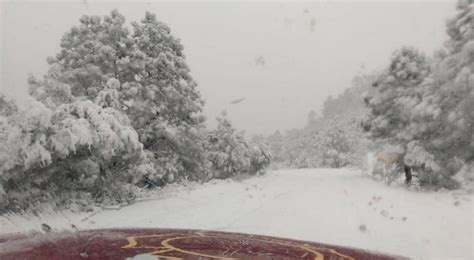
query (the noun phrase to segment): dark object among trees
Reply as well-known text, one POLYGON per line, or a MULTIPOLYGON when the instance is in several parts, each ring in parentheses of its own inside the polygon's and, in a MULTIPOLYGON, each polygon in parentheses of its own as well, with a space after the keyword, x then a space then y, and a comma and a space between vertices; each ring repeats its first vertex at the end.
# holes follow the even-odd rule
POLYGON ((407 184, 411 183, 412 179, 412 170, 410 166, 406 165, 404 165, 405 177, 405 183, 407 184))

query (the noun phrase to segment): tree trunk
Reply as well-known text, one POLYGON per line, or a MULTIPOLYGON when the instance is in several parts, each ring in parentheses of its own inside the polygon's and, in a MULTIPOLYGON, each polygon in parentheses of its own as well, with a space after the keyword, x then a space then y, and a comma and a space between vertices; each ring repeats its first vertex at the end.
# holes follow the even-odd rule
POLYGON ((412 181, 412 170, 410 166, 406 165, 404 165, 405 177, 405 183, 408 184, 412 181))

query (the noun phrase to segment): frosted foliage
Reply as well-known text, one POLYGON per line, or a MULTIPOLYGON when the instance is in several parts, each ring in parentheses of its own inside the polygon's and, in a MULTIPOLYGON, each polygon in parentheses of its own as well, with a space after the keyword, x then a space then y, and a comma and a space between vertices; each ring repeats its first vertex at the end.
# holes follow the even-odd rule
POLYGON ((10 99, 6 97, 1 93, 0 94, 0 116, 8 117, 9 116, 16 112, 18 108, 17 107, 13 100, 10 99))
MULTIPOLYGON (((107 187, 97 187, 98 174, 99 168, 113 170, 108 163, 120 162, 133 165, 133 162, 138 162, 142 156, 142 145, 138 139, 138 135, 128 123, 128 119, 117 111, 110 108, 103 108, 87 100, 61 105, 54 110, 35 100, 30 100, 27 106, 23 107, 9 117, 1 117, 1 126, 0 139, 4 145, 0 148, 0 171, 3 183, 3 189, 7 191, 8 196, 0 201, 2 210, 29 207, 37 203, 45 202, 46 197, 56 194, 58 199, 74 196, 64 185, 66 180, 71 185, 79 185, 85 193, 101 197, 98 193, 101 189, 107 191, 107 187), (37 185, 50 188, 38 189, 37 185)), ((113 179, 106 178, 109 185, 113 185, 127 175, 126 171, 114 172, 113 179)))
POLYGON ((42 166, 49 164, 51 161, 51 153, 44 147, 47 145, 46 138, 46 131, 51 127, 50 123, 52 112, 42 104, 34 100, 29 100, 25 108, 21 109, 11 116, 2 118, 2 130, 1 134, 2 146, 0 152, 0 169, 2 172, 11 169, 20 164, 22 164, 29 168, 37 165, 42 166))
POLYGON ((250 172, 253 173, 262 173, 265 169, 270 163, 272 158, 272 156, 266 144, 256 144, 251 147, 250 153, 251 161, 251 168, 250 172))
POLYGON ((452 19, 448 20, 447 27, 447 32, 451 39, 447 44, 453 54, 459 51, 465 43, 474 39, 474 27, 473 23, 474 11, 474 4, 473 0, 459 0, 457 6, 457 10, 458 12, 452 19))
MULTIPOLYGON (((48 165, 51 161, 51 155, 64 158, 75 153, 78 148, 85 147, 94 151, 104 159, 108 159, 123 152, 133 153, 141 150, 143 146, 139 143, 137 133, 127 123, 126 119, 115 111, 110 109, 102 109, 90 101, 85 101, 62 105, 53 111, 41 104, 32 100, 29 106, 21 110, 9 120, 5 120, 6 126, 11 130, 3 132, 6 136, 7 144, 24 143, 16 146, 20 158, 25 159, 25 169, 32 167, 35 161, 42 166, 48 165)), ((9 152, 12 156, 16 154, 9 152)))
POLYGON ((244 173, 248 171, 250 167, 250 161, 247 149, 247 144, 243 138, 242 133, 238 133, 231 125, 229 121, 225 118, 218 118, 218 125, 216 130, 210 132, 209 137, 209 141, 210 151, 207 157, 212 163, 219 177, 225 178, 230 175, 244 173))
MULTIPOLYGON (((29 94, 37 100, 41 102, 48 107, 53 108, 59 105, 67 102, 71 102, 74 98, 72 95, 70 85, 59 81, 52 76, 50 77, 46 77, 42 82, 32 77, 29 78, 29 94)), ((50 70, 52 74, 55 74, 54 70, 58 69, 54 67, 50 70)))
POLYGON ((414 142, 410 142, 407 146, 407 151, 404 160, 406 164, 411 165, 423 165, 426 171, 427 170, 434 172, 438 172, 441 168, 434 162, 434 156, 430 153, 426 151, 423 147, 419 146, 419 143, 416 141, 412 141, 414 142))
POLYGON ((83 146, 90 146, 92 143, 92 138, 90 135, 90 125, 88 121, 84 119, 74 120, 67 118, 62 123, 63 128, 58 129, 58 130, 51 140, 51 144, 54 149, 60 157, 67 157, 71 151, 73 154, 76 150, 76 145, 83 146))
POLYGON ((58 199, 52 202, 56 206, 69 205, 74 199, 86 205, 96 202, 104 204, 129 202, 134 199, 136 189, 160 187, 168 183, 186 180, 199 181, 208 180, 213 177, 230 177, 237 174, 261 172, 270 162, 270 153, 262 146, 250 147, 245 140, 243 132, 237 132, 224 118, 216 130, 208 131, 204 128, 202 112, 203 101, 186 63, 181 42, 172 35, 169 27, 156 19, 155 15, 147 12, 141 21, 126 25, 124 16, 115 10, 106 16, 83 16, 77 25, 70 29, 61 40, 59 53, 47 60, 51 68, 42 79, 29 78, 29 92, 33 100, 19 110, 15 104, 0 96, 0 139, 4 145, 0 148, 0 186, 8 195, 0 198, 0 213, 5 210, 21 210, 39 206, 52 196, 58 199))
POLYGON ((270 162, 271 156, 264 145, 258 145, 250 146, 244 138, 244 134, 235 130, 228 119, 224 116, 218 119, 218 125, 216 129, 208 133, 208 145, 206 157, 211 163, 214 174, 219 178, 223 178, 246 173, 255 174, 261 172, 270 162))
MULTIPOLYGON (((473 135, 474 119, 473 115, 474 103, 474 41, 472 17, 474 17, 473 1, 459 1, 457 15, 447 23, 448 31, 450 38, 447 43, 448 51, 440 51, 431 62, 428 74, 421 73, 416 83, 405 73, 397 73, 391 80, 382 80, 380 85, 376 85, 378 90, 367 102, 370 112, 363 125, 373 139, 382 140, 388 143, 401 144, 407 151, 405 163, 411 166, 419 173, 422 184, 448 188, 455 188, 459 186, 451 179, 456 173, 470 165, 474 157, 473 135)), ((407 56, 419 61, 418 55, 403 55, 391 61, 389 75, 395 69, 403 67, 403 56, 407 56)), ((413 72, 411 62, 406 61, 406 68, 413 72)))
POLYGON ((363 99, 370 91, 370 85, 375 77, 377 76, 373 74, 358 75, 353 79, 352 86, 337 97, 328 97, 324 103, 322 111, 322 115, 317 115, 314 111, 310 111, 308 115, 308 120, 304 129, 296 129, 288 130, 283 134, 277 131, 265 139, 272 156, 272 162, 278 167, 302 168, 325 167, 337 168, 346 167, 359 167, 363 165, 367 142, 358 123, 364 115, 366 110, 363 99))
MULTIPOLYGON (((204 118, 201 114, 203 102, 186 63, 181 42, 171 34, 170 28, 165 24, 157 20, 154 14, 147 12, 141 22, 133 22, 128 27, 123 16, 115 10, 106 16, 82 16, 80 23, 64 35, 61 41, 59 53, 55 57, 49 58, 50 70, 43 81, 30 80, 30 92, 39 100, 51 107, 84 99, 92 100, 103 108, 112 108, 125 114, 138 135, 144 149, 154 154, 148 160, 154 160, 155 167, 162 167, 158 172, 167 172, 171 170, 182 178, 194 177, 202 173, 203 152, 199 142, 193 142, 194 135, 189 133, 200 131, 204 118), (163 124, 168 129, 173 129, 174 135, 162 131, 163 124), (164 162, 174 160, 176 167, 171 167, 164 162), (53 100, 49 100, 50 94, 58 96, 53 100), (58 88, 65 93, 60 95, 58 88)), ((106 127, 100 126, 100 131, 107 131, 106 127)))
POLYGON ((132 127, 128 126, 128 119, 114 109, 108 108, 101 108, 90 101, 83 101, 75 103, 60 106, 57 113, 55 114, 58 127, 56 133, 52 139, 54 143, 66 145, 69 149, 59 149, 56 151, 70 151, 74 152, 77 146, 100 146, 99 153, 102 158, 109 159, 119 154, 124 151, 133 153, 133 152, 141 150, 142 146, 138 139, 138 135, 132 127))
POLYGON ((405 47, 394 53, 389 67, 388 74, 385 79, 386 82, 400 81, 414 85, 421 83, 421 82, 428 73, 429 67, 427 66, 427 62, 425 56, 413 48, 405 47))
POLYGON ((109 16, 101 17, 95 16, 84 16, 80 21, 80 25, 71 29, 62 39, 61 50, 55 57, 49 60, 53 67, 59 67, 61 73, 60 80, 72 85, 72 94, 77 97, 85 95, 94 100, 104 88, 119 90, 120 94, 118 101, 127 108, 127 112, 135 128, 145 128, 141 119, 135 119, 136 115, 144 113, 145 121, 166 120, 173 124, 187 123, 193 125, 203 120, 194 114, 201 111, 202 101, 196 89, 196 84, 191 77, 182 52, 183 48, 179 40, 172 36, 169 27, 156 20, 155 14, 147 13, 140 23, 133 22, 131 31, 125 24, 125 18, 115 10, 109 16), (146 104, 146 111, 140 104, 146 104), (152 113, 145 113, 151 109, 152 113))
POLYGON ((376 91, 365 98, 366 104, 369 109, 369 113, 362 123, 364 129, 370 133, 371 138, 376 139, 380 139, 390 143, 405 142, 409 142, 414 137, 414 133, 403 133, 402 131, 410 121, 410 115, 420 101, 419 92, 419 84, 427 77, 429 70, 429 65, 423 54, 412 48, 404 47, 393 54, 390 65, 386 73, 382 74, 375 83, 376 91))

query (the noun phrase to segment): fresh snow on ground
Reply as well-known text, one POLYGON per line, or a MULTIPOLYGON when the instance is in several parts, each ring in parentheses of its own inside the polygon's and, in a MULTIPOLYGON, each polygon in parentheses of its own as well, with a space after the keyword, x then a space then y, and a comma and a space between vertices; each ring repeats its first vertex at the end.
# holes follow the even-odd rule
POLYGON ((171 186, 162 191, 157 199, 143 201, 118 209, 106 209, 98 212, 85 214, 57 213, 43 216, 41 220, 31 218, 27 220, 18 216, 9 216, 0 218, 3 233, 23 231, 46 223, 54 229, 69 227, 73 224, 79 229, 109 228, 116 227, 149 227, 202 229, 262 234, 363 248, 412 257, 418 259, 473 259, 474 231, 473 194, 464 190, 429 192, 412 191, 400 186, 389 187, 364 175, 360 171, 350 170, 318 169, 307 169, 303 170, 281 170, 271 172, 265 175, 241 180, 215 180, 202 185, 171 186))

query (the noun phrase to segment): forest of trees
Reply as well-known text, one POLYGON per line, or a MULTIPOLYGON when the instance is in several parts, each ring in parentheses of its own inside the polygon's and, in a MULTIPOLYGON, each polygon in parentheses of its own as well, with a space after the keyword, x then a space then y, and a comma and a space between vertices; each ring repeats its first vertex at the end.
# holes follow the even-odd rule
POLYGON ((457 14, 447 22, 447 31, 449 38, 444 48, 437 51, 432 58, 413 48, 404 47, 394 53, 388 67, 374 84, 375 91, 365 99, 369 112, 362 124, 371 139, 399 146, 403 152, 404 163, 415 169, 421 185, 449 188, 457 188, 462 181, 473 180, 474 146, 474 10, 473 0, 460 0, 457 4, 457 14))
POLYGON ((116 11, 107 16, 82 16, 79 25, 72 28, 62 38, 59 51, 54 57, 48 58, 49 72, 41 79, 29 77, 29 99, 24 106, 0 95, 0 212, 24 210, 52 202, 60 208, 75 203, 90 204, 94 202, 104 204, 125 203, 134 200, 137 189, 158 187, 183 180, 196 181, 205 181, 215 178, 226 178, 241 174, 255 174, 260 172, 270 163, 270 155, 264 148, 248 144, 241 132, 235 130, 225 115, 218 119, 218 127, 213 130, 206 129, 202 113, 203 101, 187 66, 180 41, 172 35, 169 27, 156 19, 154 14, 148 12, 140 22, 133 22, 129 28, 125 23, 125 17, 116 11))
POLYGON ((305 127, 301 129, 293 129, 282 133, 278 130, 267 137, 261 137, 263 143, 267 144, 273 156, 273 163, 279 167, 298 168, 306 168, 325 167, 330 168, 353 167, 360 167, 364 164, 365 154, 368 148, 368 143, 360 126, 360 122, 367 110, 363 101, 363 93, 370 93, 372 83, 376 78, 376 74, 370 75, 361 75, 354 78, 351 87, 347 89, 340 95, 334 98, 330 96, 324 102, 321 115, 317 115, 313 110, 308 113, 307 120, 305 127))
POLYGON ((457 14, 447 21, 446 29, 449 39, 444 46, 431 57, 412 47, 402 47, 394 52, 387 67, 376 73, 357 77, 354 81, 353 86, 336 98, 328 98, 324 105, 321 116, 317 117, 314 112, 309 113, 306 128, 290 130, 282 134, 278 131, 264 139, 273 155, 274 162, 286 167, 335 167, 360 166, 363 162, 366 152, 380 152, 386 147, 397 147, 401 155, 400 163, 411 167, 415 172, 420 185, 424 187, 445 188, 451 189, 458 188, 462 182, 474 180, 474 9, 473 0, 459 0, 456 6, 457 14))
POLYGON ((397 147, 401 152, 401 163, 412 168, 421 186, 454 189, 464 182, 474 180, 474 0, 458 0, 456 14, 446 24, 449 41, 431 57, 412 47, 402 47, 394 52, 386 67, 376 72, 355 77, 352 86, 336 97, 328 97, 320 113, 309 111, 305 128, 274 132, 268 136, 259 135, 246 142, 244 133, 234 128, 224 112, 215 129, 207 129, 202 111, 204 102, 186 63, 181 42, 171 34, 170 28, 148 12, 140 22, 125 23, 125 17, 115 10, 105 17, 83 15, 78 26, 74 26, 61 39, 59 52, 53 57, 48 58, 49 70, 41 79, 29 77, 29 100, 22 105, 0 94, 0 213, 31 209, 48 202, 62 208, 77 202, 82 205, 126 203, 132 201, 140 189, 161 187, 169 183, 184 181, 204 182, 214 178, 229 178, 237 175, 261 173, 272 162, 275 167, 305 168, 326 167, 362 167, 369 152, 379 152, 388 147, 397 147))

